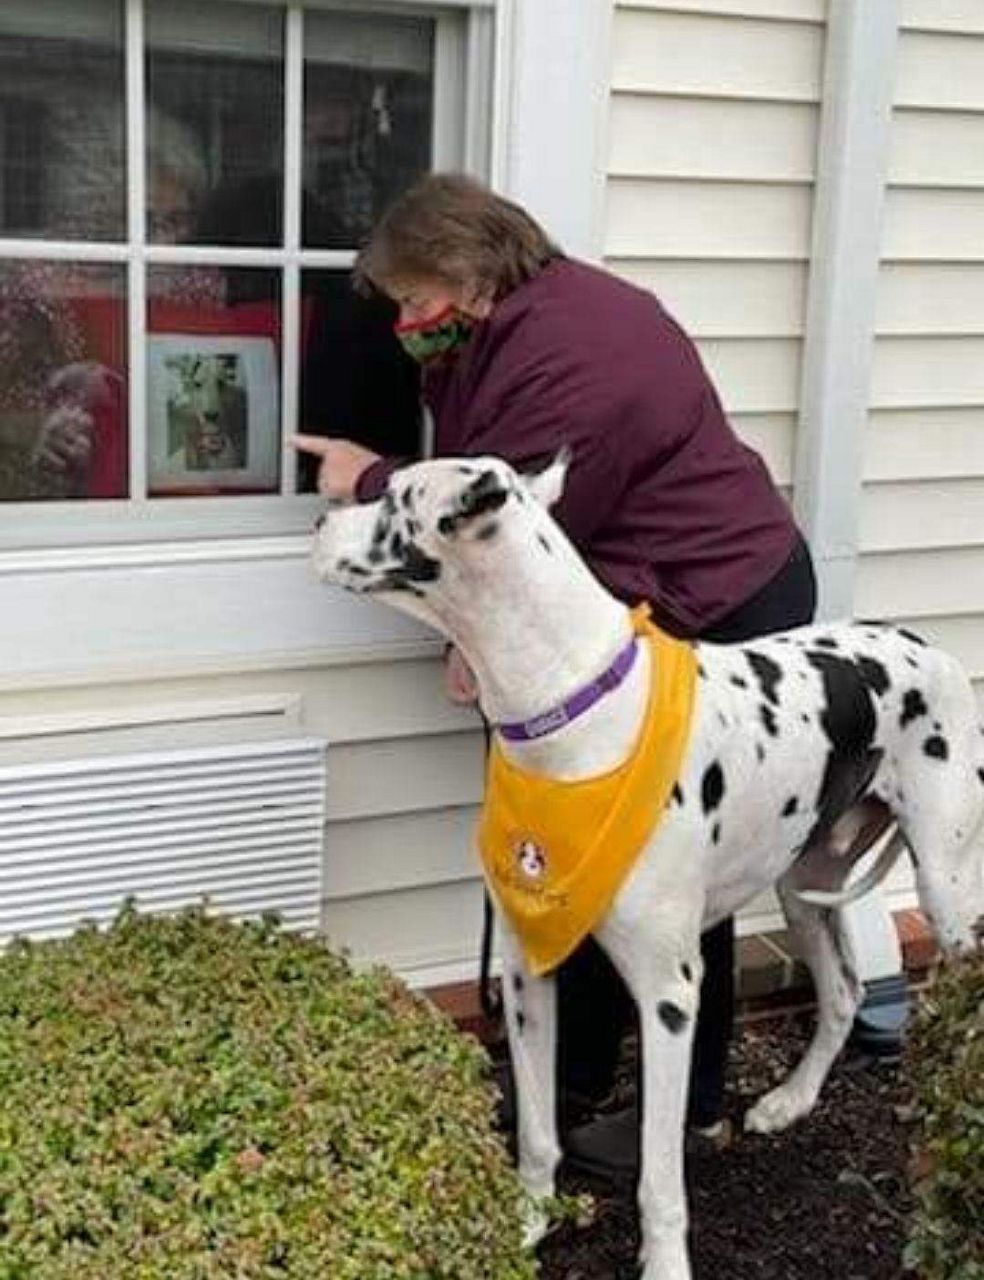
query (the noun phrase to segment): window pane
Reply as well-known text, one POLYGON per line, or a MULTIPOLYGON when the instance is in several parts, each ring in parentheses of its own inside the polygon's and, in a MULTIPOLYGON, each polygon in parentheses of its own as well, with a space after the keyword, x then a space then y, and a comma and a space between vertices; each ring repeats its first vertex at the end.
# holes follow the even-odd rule
POLYGON ((148 493, 152 496, 207 496, 278 492, 280 472, 280 274, 274 270, 180 267, 152 267, 148 274, 148 396, 147 419, 148 493))
POLYGON ((125 236, 124 73, 121 3, 117 0, 5 0, 0 6, 0 235, 70 239, 120 240, 125 236))
POLYGON ((363 241, 377 216, 395 195, 431 166, 434 23, 432 19, 375 15, 334 14, 325 12, 306 15, 304 178, 305 184, 304 243, 311 247, 353 247, 363 241))
MULTIPOLYGON (((348 271, 309 270, 302 273, 303 296, 300 419, 303 431, 315 434, 331 434, 357 440, 377 452, 412 457, 420 451, 419 366, 405 354, 393 335, 394 309, 383 298, 365 299, 354 293, 348 271)), ((317 461, 303 455, 299 459, 299 491, 314 491, 317 461)))
POLYGON ((4 259, 0 263, 0 501, 126 497, 128 491, 125 282, 123 267, 4 259))
POLYGON ((158 243, 277 245, 282 239, 283 129, 283 11, 280 7, 195 0, 151 0, 147 7, 147 162, 148 240, 158 243))

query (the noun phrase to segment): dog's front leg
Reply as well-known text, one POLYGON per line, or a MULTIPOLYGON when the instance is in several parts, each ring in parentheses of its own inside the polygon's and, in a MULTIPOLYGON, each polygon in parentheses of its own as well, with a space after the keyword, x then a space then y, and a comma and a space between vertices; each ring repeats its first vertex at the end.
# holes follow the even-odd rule
MULTIPOLYGON (((527 1192, 537 1200, 554 1195, 555 1173, 560 1157, 556 1117, 556 1061, 557 1013, 556 984, 553 976, 535 977, 528 971, 515 938, 505 921, 501 925, 503 964, 503 990, 507 1029, 516 1090, 517 1112, 518 1165, 520 1178, 527 1192)), ((534 1244, 546 1231, 546 1219, 536 1213, 528 1228, 527 1243, 534 1244)))
POLYGON ((656 984, 641 1016, 643 1113, 639 1197, 642 1237, 641 1260, 643 1267, 641 1280, 690 1280, 687 1240, 688 1219, 684 1181, 683 1150, 689 1073, 696 1009, 682 1005, 674 983, 656 984))
POLYGON ((688 1219, 684 1178, 684 1136, 690 1065, 702 970, 696 912, 686 909, 661 921, 659 910, 632 921, 627 929, 616 911, 597 936, 625 980, 638 1006, 641 1032, 641 1075, 643 1110, 641 1142, 641 1172, 638 1192, 641 1224, 641 1280, 691 1280, 687 1243, 688 1219))

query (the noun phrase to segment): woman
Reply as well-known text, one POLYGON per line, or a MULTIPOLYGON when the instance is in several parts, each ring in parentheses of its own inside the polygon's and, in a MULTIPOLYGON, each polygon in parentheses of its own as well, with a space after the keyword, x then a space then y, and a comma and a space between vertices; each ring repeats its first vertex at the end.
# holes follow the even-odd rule
MULTIPOLYGON (((423 396, 434 417, 437 455, 497 454, 521 469, 538 466, 566 445, 573 453, 564 493, 553 512, 600 581, 627 604, 649 601, 655 620, 675 635, 733 643, 810 621, 815 607, 815 584, 808 550, 760 458, 737 439, 691 341, 651 294, 565 255, 526 212, 467 177, 434 175, 423 179, 396 201, 382 218, 356 264, 357 282, 387 295, 400 308, 396 334, 422 367, 423 396)), ((600 949, 589 941, 559 970, 561 1091, 598 1100, 610 1090, 621 1035, 632 1004, 600 949)), ((704 936, 705 973, 691 1087, 691 1122, 712 1134, 722 1119, 724 1070, 733 1017, 733 921, 704 936)), ((319 489, 334 498, 373 499, 402 460, 381 457, 349 440, 296 437, 297 446, 321 456, 319 489)), ((595 1169, 631 1170, 637 1155, 637 1123, 630 1116, 606 1116, 567 1136, 568 1151, 595 1169)), ((447 691, 457 701, 474 700, 474 685, 462 658, 452 650, 447 657, 447 691)))

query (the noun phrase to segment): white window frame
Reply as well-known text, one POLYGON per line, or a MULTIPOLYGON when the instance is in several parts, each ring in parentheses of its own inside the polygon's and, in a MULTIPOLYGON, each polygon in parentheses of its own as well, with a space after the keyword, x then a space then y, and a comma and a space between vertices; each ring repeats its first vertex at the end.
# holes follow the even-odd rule
MULTIPOLYGON (((391 610, 318 585, 308 567, 309 533, 256 536, 207 536, 189 523, 188 536, 164 541, 141 540, 138 521, 126 521, 121 541, 97 545, 62 528, 61 545, 0 553, 0 589, 6 621, 0 631, 0 692, 149 680, 403 658, 440 652, 434 635, 391 610)), ((470 5, 469 61, 492 70, 492 112, 471 81, 468 112, 473 120, 491 114, 487 173, 496 187, 530 208, 569 252, 587 258, 600 258, 603 245, 604 150, 607 144, 608 56, 613 0, 478 0, 470 5)), ((417 0, 394 0, 365 7, 393 13, 428 7, 417 0)), ((13 516, 13 503, 0 506, 0 526, 13 516)))
POLYGON ((129 494, 127 498, 0 503, 0 553, 84 545, 289 535, 308 529, 320 505, 316 495, 296 495, 297 457, 286 438, 299 427, 301 272, 306 269, 346 269, 352 267, 356 251, 307 249, 301 243, 301 189, 305 10, 418 15, 435 20, 432 156, 435 168, 461 167, 488 179, 492 139, 488 125, 492 80, 495 0, 398 0, 361 4, 348 0, 255 0, 284 10, 284 239, 280 247, 231 247, 150 244, 146 240, 145 107, 145 0, 126 0, 124 33, 127 165, 127 242, 0 238, 0 258, 57 260, 125 266, 127 283, 129 494), (282 321, 280 384, 281 475, 278 495, 154 498, 147 495, 147 380, 146 279, 151 266, 196 265, 266 268, 280 272, 282 321))

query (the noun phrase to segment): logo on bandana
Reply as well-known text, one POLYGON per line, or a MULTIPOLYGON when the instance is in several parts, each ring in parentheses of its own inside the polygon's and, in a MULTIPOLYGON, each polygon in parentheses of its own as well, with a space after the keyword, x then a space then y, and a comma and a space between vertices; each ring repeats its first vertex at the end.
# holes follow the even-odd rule
POLYGON ((547 859, 546 852, 541 846, 531 839, 524 839, 517 846, 515 852, 516 859, 519 869, 526 878, 533 880, 539 880, 545 875, 547 867, 547 859))

